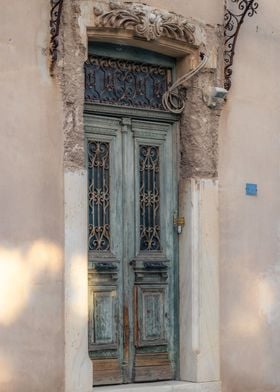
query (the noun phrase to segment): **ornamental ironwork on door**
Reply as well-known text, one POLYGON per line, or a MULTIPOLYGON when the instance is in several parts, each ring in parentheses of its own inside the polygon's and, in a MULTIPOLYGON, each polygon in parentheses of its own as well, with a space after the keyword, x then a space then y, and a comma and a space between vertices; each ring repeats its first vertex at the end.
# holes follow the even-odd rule
POLYGON ((160 172, 160 160, 159 147, 152 145, 140 145, 139 158, 140 195, 140 251, 151 250, 160 250, 160 172))
POLYGON ((164 110, 162 102, 162 98, 171 82, 171 69, 158 65, 154 65, 138 62, 93 55, 89 55, 88 59, 85 64, 85 102, 90 103, 114 104, 128 107, 145 108, 164 110))
POLYGON ((150 65, 94 57, 86 65, 86 101, 85 126, 87 147, 88 189, 88 250, 89 272, 89 352, 93 368, 93 385, 102 385, 174 379, 176 374, 176 289, 176 264, 175 249, 176 235, 173 228, 173 221, 177 200, 175 168, 175 135, 172 122, 157 117, 144 110, 145 104, 151 109, 161 109, 161 97, 168 82, 168 69, 150 65), (129 105, 134 108, 134 115, 130 114, 129 105))
POLYGON ((110 250, 110 213, 109 209, 110 205, 110 197, 109 160, 110 155, 109 152, 109 143, 94 141, 89 141, 88 146, 88 158, 89 180, 89 187, 88 194, 89 206, 92 212, 89 216, 89 250, 102 251, 110 250))

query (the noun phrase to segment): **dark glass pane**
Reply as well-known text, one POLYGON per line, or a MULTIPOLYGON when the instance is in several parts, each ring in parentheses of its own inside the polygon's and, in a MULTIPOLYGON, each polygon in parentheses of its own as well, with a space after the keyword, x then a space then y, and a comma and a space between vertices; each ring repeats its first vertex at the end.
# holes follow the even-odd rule
POLYGON ((110 248, 110 195, 109 172, 109 143, 93 141, 88 141, 88 179, 89 219, 89 250, 100 251, 108 251, 110 248))
POLYGON ((141 108, 147 108, 160 110, 164 110, 162 103, 162 97, 168 86, 168 79, 170 76, 170 69, 160 66, 141 63, 120 59, 115 59, 90 55, 85 65, 85 102, 112 104, 123 106, 141 108))
POLYGON ((160 250, 160 172, 159 146, 140 145, 140 191, 140 250, 153 251, 160 250))

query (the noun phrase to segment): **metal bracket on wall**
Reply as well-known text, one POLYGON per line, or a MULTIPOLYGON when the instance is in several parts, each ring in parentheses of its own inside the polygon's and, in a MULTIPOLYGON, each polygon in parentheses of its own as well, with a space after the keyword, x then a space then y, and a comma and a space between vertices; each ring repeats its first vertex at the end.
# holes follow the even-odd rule
POLYGON ((50 73, 52 77, 53 75, 54 67, 57 60, 57 56, 59 43, 59 34, 60 26, 62 11, 63 4, 63 0, 50 0, 51 5, 50 18, 50 45, 49 49, 50 57, 50 73))
POLYGON ((233 72, 232 69, 234 56, 235 52, 235 48, 240 28, 243 23, 246 16, 251 17, 257 13, 258 3, 256 0, 227 0, 231 3, 235 3, 235 10, 229 9, 227 3, 225 8, 224 31, 225 42, 224 59, 225 66, 224 71, 225 80, 224 85, 225 89, 228 90, 230 89, 232 83, 231 78, 233 72))

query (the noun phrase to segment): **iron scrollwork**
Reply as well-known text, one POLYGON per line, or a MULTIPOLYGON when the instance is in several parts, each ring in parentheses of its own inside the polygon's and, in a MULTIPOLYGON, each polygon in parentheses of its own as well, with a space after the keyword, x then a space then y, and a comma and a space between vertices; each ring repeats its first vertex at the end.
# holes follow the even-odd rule
POLYGON ((59 36, 61 17, 62 14, 63 0, 49 0, 51 1, 50 22, 50 46, 49 50, 50 54, 50 72, 52 76, 53 72, 53 71, 55 63, 57 59, 59 42, 59 36))
POLYGON ((255 0, 230 0, 232 4, 235 3, 235 8, 237 8, 235 12, 226 7, 225 14, 225 25, 224 29, 225 45, 224 58, 225 66, 224 70, 225 80, 224 86, 228 91, 231 87, 232 81, 231 81, 233 61, 235 52, 235 48, 240 28, 246 16, 251 17, 256 14, 258 7, 258 2, 255 0))
POLYGON ((159 146, 140 145, 139 170, 140 168, 140 251, 159 251, 161 247, 160 242, 160 165, 159 146))
POLYGON ((110 177, 109 169, 110 157, 110 148, 108 142, 90 141, 88 143, 88 188, 89 210, 89 251, 110 251, 110 246, 110 177))
POLYGON ((162 98, 168 87, 171 76, 171 71, 169 68, 137 62, 119 59, 90 55, 85 64, 85 101, 89 103, 101 103, 140 108, 148 108, 158 110, 164 110, 162 102, 162 98))

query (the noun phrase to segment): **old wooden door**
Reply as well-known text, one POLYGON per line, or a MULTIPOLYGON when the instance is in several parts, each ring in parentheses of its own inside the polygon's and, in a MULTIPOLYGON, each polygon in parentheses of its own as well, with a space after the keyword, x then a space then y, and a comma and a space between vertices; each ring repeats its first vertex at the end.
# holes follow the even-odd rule
POLYGON ((175 148, 175 133, 173 123, 147 111, 118 110, 102 106, 98 114, 88 106, 85 116, 85 128, 87 145, 89 232, 89 352, 92 361, 94 385, 101 385, 174 379, 176 372, 176 260, 175 253, 176 235, 173 222, 177 199, 175 168, 176 155, 175 148))

